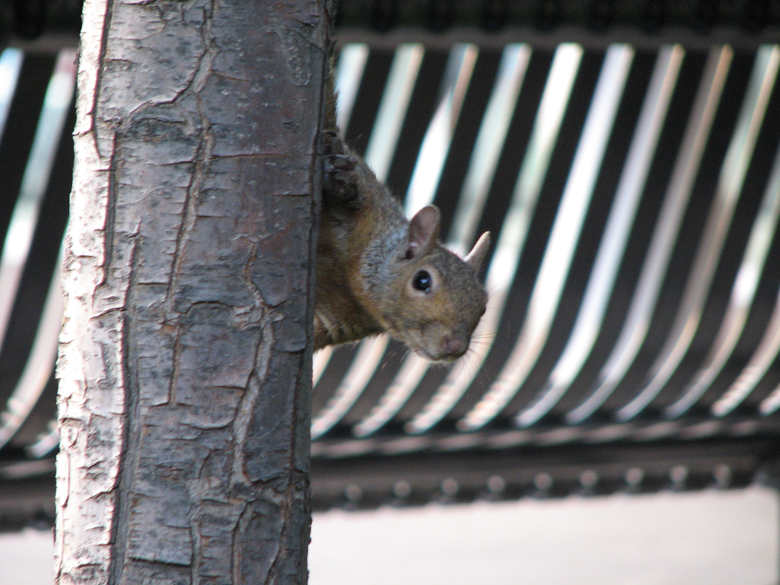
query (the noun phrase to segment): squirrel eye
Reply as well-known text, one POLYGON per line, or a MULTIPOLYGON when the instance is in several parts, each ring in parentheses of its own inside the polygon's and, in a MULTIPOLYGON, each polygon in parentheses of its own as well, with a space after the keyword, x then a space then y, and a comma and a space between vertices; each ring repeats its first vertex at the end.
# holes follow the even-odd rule
POLYGON ((423 269, 415 274, 412 283, 414 288, 421 291, 426 293, 430 292, 433 282, 432 278, 428 272, 423 269))

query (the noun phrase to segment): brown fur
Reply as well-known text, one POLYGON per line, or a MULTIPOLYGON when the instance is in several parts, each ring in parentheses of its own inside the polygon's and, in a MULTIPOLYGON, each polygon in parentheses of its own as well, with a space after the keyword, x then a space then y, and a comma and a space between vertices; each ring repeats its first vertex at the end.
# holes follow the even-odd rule
POLYGON ((433 205, 423 209, 409 222, 404 216, 398 204, 361 158, 352 153, 333 130, 326 132, 323 142, 326 153, 322 211, 316 269, 315 350, 330 345, 357 341, 365 337, 387 332, 401 341, 418 354, 432 360, 453 360, 467 351, 471 335, 485 309, 487 296, 476 274, 488 245, 488 237, 482 238, 466 262, 438 244, 439 212, 433 205), (424 292, 415 287, 415 279, 423 270, 433 285, 424 292))

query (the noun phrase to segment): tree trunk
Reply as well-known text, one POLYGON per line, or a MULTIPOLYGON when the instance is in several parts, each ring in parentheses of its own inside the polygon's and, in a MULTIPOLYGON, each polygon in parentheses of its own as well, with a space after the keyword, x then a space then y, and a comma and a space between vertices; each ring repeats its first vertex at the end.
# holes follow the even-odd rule
POLYGON ((76 160, 64 276, 66 304, 58 368, 61 447, 58 464, 55 576, 60 584, 306 583, 310 517, 308 493, 313 266, 320 173, 315 153, 321 122, 329 15, 322 0, 219 0, 160 1, 86 0, 81 40, 75 144, 76 160))

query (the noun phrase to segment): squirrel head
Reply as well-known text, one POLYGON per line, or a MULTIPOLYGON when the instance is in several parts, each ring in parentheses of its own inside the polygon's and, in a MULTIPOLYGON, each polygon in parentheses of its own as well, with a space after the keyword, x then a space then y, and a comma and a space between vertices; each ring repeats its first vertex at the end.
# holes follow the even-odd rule
POLYGON ((488 232, 482 235, 470 253, 463 259, 441 246, 438 241, 440 213, 437 207, 431 205, 420 210, 410 221, 408 235, 389 264, 391 286, 380 303, 381 318, 388 332, 421 356, 433 361, 452 361, 462 356, 469 347, 471 336, 486 308, 487 295, 478 277, 478 271, 489 247, 490 237, 488 232))

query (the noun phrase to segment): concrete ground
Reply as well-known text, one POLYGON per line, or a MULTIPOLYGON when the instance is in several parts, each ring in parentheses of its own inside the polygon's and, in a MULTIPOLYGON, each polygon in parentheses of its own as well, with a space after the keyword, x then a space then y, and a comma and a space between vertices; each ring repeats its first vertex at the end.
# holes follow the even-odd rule
POLYGON ((450 507, 432 506, 417 510, 381 510, 373 514, 324 513, 314 520, 310 559, 311 585, 395 584, 456 585, 678 585, 769 585, 778 584, 779 517, 777 493, 756 487, 740 491, 657 495, 535 501, 450 507))
MULTIPOLYGON (((424 508, 355 513, 336 511, 314 516, 310 554, 310 585, 475 585, 777 585, 780 546, 780 510, 776 493, 761 487, 736 491, 657 495, 535 501, 444 507, 433 505, 424 508)), ((49 533, 26 531, 18 535, 0 535, 0 585, 51 585, 52 541, 49 533)))

